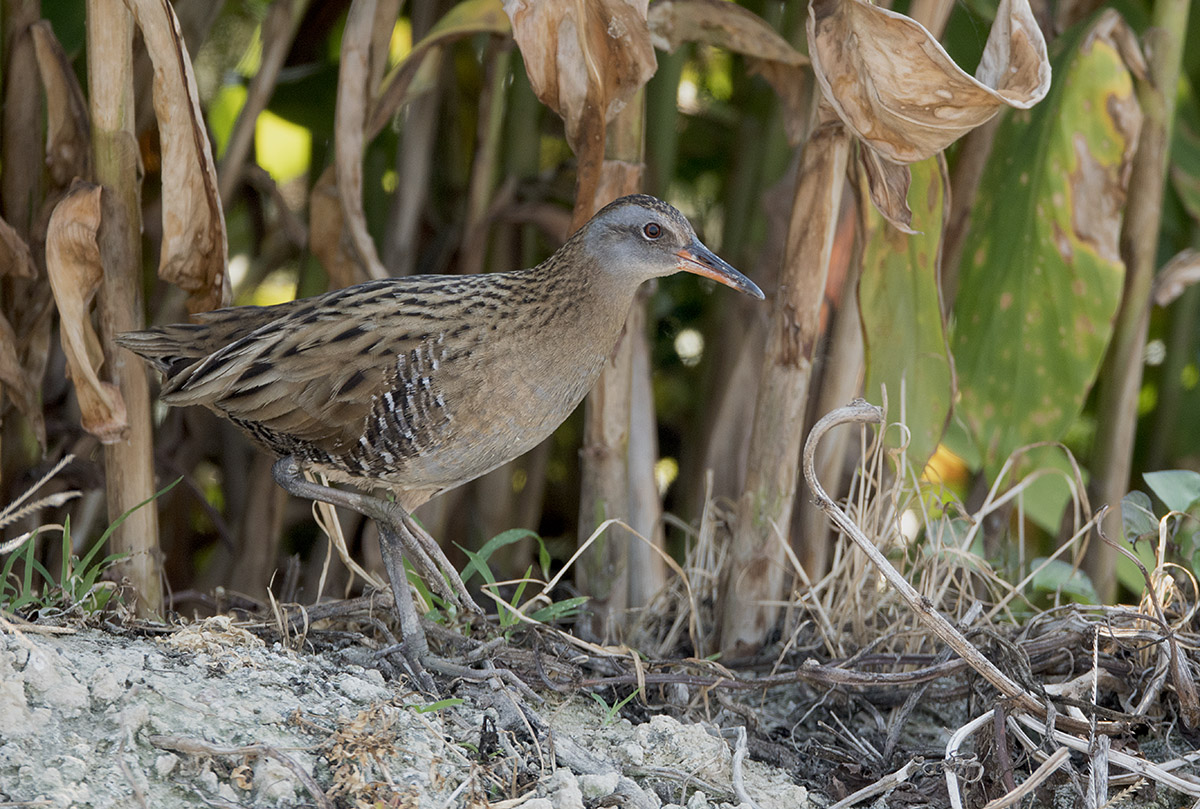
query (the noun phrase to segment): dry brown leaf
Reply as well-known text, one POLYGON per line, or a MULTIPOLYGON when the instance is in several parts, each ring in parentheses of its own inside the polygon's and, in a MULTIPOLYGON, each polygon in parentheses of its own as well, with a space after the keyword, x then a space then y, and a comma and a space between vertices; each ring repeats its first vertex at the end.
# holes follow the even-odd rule
POLYGON ((0 275, 10 275, 22 278, 34 278, 37 274, 36 266, 33 261, 30 249, 18 232, 4 220, 0 218, 0 275))
POLYGON ((61 340, 82 415, 83 427, 106 444, 120 440, 128 427, 124 402, 116 386, 99 380, 98 371, 104 360, 100 340, 92 326, 89 311, 91 302, 100 285, 103 271, 96 237, 100 221, 101 187, 77 180, 55 208, 49 221, 46 249, 47 270, 60 318, 61 340))
POLYGON ((568 140, 578 159, 577 199, 590 201, 596 197, 604 155, 605 127, 655 72, 657 65, 647 20, 647 0, 594 0, 585 4, 570 0, 504 0, 504 8, 512 22, 513 36, 520 49, 531 84, 538 98, 563 118, 568 140))
POLYGON ((877 152, 863 146, 860 150, 859 160, 867 180, 872 203, 882 216, 894 227, 904 233, 911 235, 917 233, 911 227, 912 213, 907 202, 908 193, 911 182, 911 176, 908 166, 890 161, 877 152))
POLYGON ((1188 247, 1170 259, 1154 277, 1152 288, 1152 298, 1157 306, 1166 307, 1180 297, 1186 289, 1200 281, 1200 251, 1188 247))
POLYGON ((1043 37, 1026 0, 1002 0, 975 79, 960 69, 931 34, 912 19, 861 0, 813 0, 807 27, 810 57, 824 94, 840 117, 861 140, 893 162, 910 163, 932 156, 972 129, 987 121, 1005 106, 1028 108, 1044 97, 1050 86, 1050 66, 1043 37))
POLYGON ((672 52, 683 42, 698 42, 747 55, 757 59, 793 65, 807 65, 808 58, 794 48, 765 21, 744 7, 722 0, 660 0, 649 9, 648 24, 654 46, 672 52))
POLYGON ((231 289, 227 271, 227 241, 213 158, 202 114, 191 61, 174 13, 167 0, 125 0, 134 15, 154 67, 154 105, 162 146, 162 217, 163 239, 158 275, 188 291, 187 310, 194 313, 222 307, 230 301, 231 289))
POLYGON ((39 385, 34 382, 20 363, 17 338, 12 326, 4 316, 0 314, 0 381, 3 385, 3 392, 8 395, 25 418, 43 450, 46 448, 46 428, 38 396, 39 385))
POLYGON ((47 104, 47 132, 46 159, 51 177, 57 187, 66 188, 75 177, 85 178, 91 176, 91 155, 88 112, 82 89, 61 45, 55 37, 49 22, 41 20, 30 27, 42 83, 45 89, 47 104))
POLYGON ((368 280, 344 243, 344 223, 341 200, 336 185, 336 172, 334 166, 328 166, 322 173, 309 196, 309 246, 327 273, 331 288, 341 288, 368 280))

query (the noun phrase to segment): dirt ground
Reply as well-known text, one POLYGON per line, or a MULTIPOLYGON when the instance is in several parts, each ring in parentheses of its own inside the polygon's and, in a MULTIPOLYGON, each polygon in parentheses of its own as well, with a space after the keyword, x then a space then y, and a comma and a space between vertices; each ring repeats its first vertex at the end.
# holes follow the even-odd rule
POLYGON ((758 806, 762 809, 799 809, 824 805, 785 772, 737 754, 738 743, 705 723, 686 724, 661 713, 635 725, 586 695, 547 694, 539 704, 495 683, 449 683, 444 700, 436 702, 407 688, 404 679, 385 680, 368 649, 351 644, 341 651, 299 652, 274 646, 218 617, 162 637, 123 635, 96 629, 50 634, 25 629, 0 633, 0 800, 6 806, 85 807, 491 807, 549 809, 758 806))

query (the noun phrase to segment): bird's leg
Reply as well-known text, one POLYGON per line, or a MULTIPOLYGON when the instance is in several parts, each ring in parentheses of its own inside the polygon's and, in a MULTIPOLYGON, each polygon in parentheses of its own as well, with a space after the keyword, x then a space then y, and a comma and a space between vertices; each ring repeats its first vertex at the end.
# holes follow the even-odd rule
POLYGON ((425 634, 410 593, 404 567, 405 551, 409 551, 414 560, 420 560, 420 573, 438 593, 451 602, 461 599, 461 603, 468 608, 482 612, 469 595, 459 576, 431 537, 416 524, 401 506, 374 497, 318 484, 304 478, 294 457, 288 456, 277 461, 272 470, 276 483, 293 495, 351 509, 375 520, 379 529, 381 552, 391 588, 402 637, 401 649, 413 675, 423 688, 432 692, 435 686, 424 669, 427 664, 439 671, 449 668, 457 674, 461 668, 437 659, 430 655, 425 634), (454 592, 447 586, 446 579, 455 585, 454 592))
POLYGON ((287 456, 277 461, 273 468, 273 475, 277 483, 290 493, 303 498, 322 501, 353 510, 375 521, 380 528, 381 549, 385 558, 391 553, 395 562, 395 554, 407 551, 407 557, 423 580, 440 596, 450 603, 456 603, 479 614, 484 612, 470 595, 458 572, 445 556, 440 547, 411 517, 400 505, 366 494, 321 485, 305 479, 294 456, 287 456), (384 526, 390 529, 390 537, 385 539, 384 526))
POLYGON ((430 655, 426 636, 413 602, 404 567, 403 543, 388 524, 380 522, 379 527, 381 551, 388 576, 401 631, 401 652, 409 666, 410 672, 425 691, 436 694, 435 685, 423 665, 430 655))

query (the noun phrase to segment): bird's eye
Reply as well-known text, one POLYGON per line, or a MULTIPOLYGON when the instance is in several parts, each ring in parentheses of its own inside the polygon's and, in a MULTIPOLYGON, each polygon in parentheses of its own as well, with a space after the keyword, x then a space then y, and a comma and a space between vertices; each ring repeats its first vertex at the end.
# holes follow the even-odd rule
POLYGON ((655 240, 661 237, 662 233, 662 228, 657 222, 650 222, 643 227, 643 233, 647 239, 655 240))

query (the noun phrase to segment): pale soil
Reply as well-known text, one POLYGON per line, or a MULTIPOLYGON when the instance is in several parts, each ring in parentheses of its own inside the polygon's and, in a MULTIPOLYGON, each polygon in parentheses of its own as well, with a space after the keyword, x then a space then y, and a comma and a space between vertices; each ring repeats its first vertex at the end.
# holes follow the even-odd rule
POLYGON ((546 703, 523 705, 518 695, 488 684, 449 683, 447 696, 463 702, 430 707, 430 700, 372 669, 369 650, 353 646, 339 652, 303 653, 266 646, 256 637, 218 619, 163 638, 120 636, 93 629, 58 636, 7 629, 0 633, 0 805, 63 807, 291 807, 295 806, 466 807, 484 806, 564 809, 685 806, 689 809, 740 805, 734 769, 741 769, 742 794, 763 809, 800 809, 823 805, 782 771, 749 760, 735 767, 733 743, 711 728, 658 715, 639 725, 609 714, 588 695, 548 695, 546 703))

